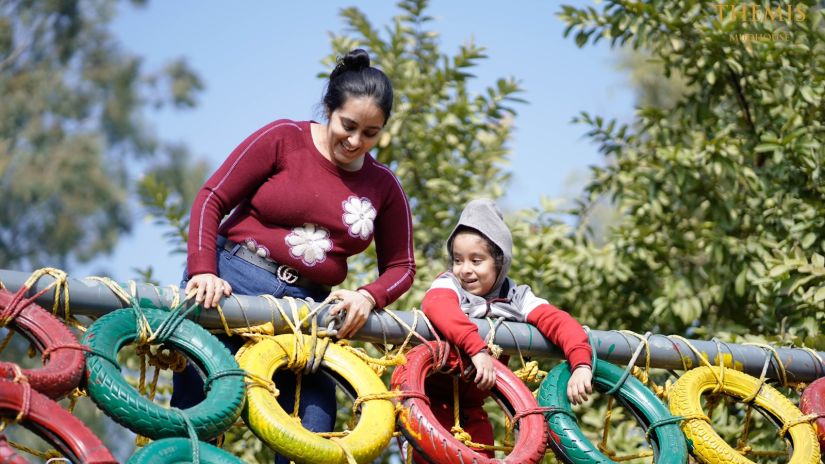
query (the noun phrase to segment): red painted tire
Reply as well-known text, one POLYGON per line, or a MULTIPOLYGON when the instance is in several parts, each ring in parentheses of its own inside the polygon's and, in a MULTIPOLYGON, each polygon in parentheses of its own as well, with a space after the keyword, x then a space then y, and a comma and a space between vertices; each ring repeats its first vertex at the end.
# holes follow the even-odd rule
POLYGON ((17 452, 9 443, 4 435, 0 435, 0 464, 29 464, 29 461, 17 453, 17 452))
MULTIPOLYGON (((116 464, 117 462, 100 440, 78 419, 49 398, 31 389, 31 393, 28 415, 22 419, 20 425, 30 430, 48 442, 74 463, 97 464, 116 464)), ((0 416, 10 418, 16 418, 24 405, 27 387, 21 384, 0 380, 0 416)))
MULTIPOLYGON (((800 410, 805 414, 825 414, 825 377, 816 380, 807 386, 801 395, 800 404, 800 410)), ((821 451, 825 451, 825 417, 819 417, 814 424, 821 451)))
MULTIPOLYGON (((429 459, 440 464, 464 464, 511 463, 515 464, 538 463, 543 458, 546 447, 546 426, 543 415, 538 413, 523 415, 516 429, 518 433, 514 448, 504 460, 492 459, 475 451, 456 439, 438 421, 429 406, 425 394, 424 383, 426 378, 433 370, 433 352, 444 352, 444 343, 431 342, 427 345, 418 345, 407 354, 407 363, 395 369, 391 380, 392 389, 410 393, 414 396, 404 398, 398 417, 398 424, 410 444, 429 459)), ((540 407, 530 390, 501 362, 494 360, 497 382, 490 392, 511 409, 512 417, 540 407)), ((459 364, 459 356, 451 350, 446 364, 454 367, 459 364)))
MULTIPOLYGON (((51 398, 58 399, 68 394, 81 382, 85 365, 85 358, 83 352, 74 348, 54 349, 66 346, 79 346, 79 342, 69 329, 58 319, 40 306, 32 303, 22 309, 18 316, 9 323, 10 327, 27 338, 42 353, 48 349, 49 355, 42 368, 22 370, 32 388, 51 398)), ((0 362, 0 378, 13 379, 15 375, 13 362, 0 362)), ((0 309, 5 309, 11 302, 14 295, 8 291, 0 290, 0 309)))

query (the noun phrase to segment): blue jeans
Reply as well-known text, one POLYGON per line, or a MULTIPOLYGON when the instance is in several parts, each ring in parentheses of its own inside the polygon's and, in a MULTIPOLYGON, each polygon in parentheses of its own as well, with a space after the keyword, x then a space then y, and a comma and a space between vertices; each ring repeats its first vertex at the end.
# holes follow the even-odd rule
MULTIPOLYGON (((234 293, 241 295, 257 295, 268 294, 279 298, 286 296, 323 301, 329 294, 316 292, 284 282, 271 273, 235 256, 234 253, 240 245, 231 251, 224 250, 225 238, 219 237, 217 243, 217 253, 218 275, 230 284, 234 293)), ((335 383, 330 376, 320 373, 303 375, 299 412, 304 428, 314 432, 328 432, 333 430, 336 416, 335 383)), ((184 410, 201 402, 205 397, 203 377, 198 368, 191 361, 183 372, 173 374, 173 391, 170 405, 184 410)), ((291 371, 282 370, 275 373, 274 380, 280 394, 277 400, 287 413, 291 413, 294 409, 296 377, 291 371)), ((233 354, 243 345, 244 341, 240 336, 228 336, 224 334, 216 335, 233 354)), ((185 287, 188 277, 185 270, 181 287, 185 287)), ((280 456, 277 462, 289 462, 280 456)))

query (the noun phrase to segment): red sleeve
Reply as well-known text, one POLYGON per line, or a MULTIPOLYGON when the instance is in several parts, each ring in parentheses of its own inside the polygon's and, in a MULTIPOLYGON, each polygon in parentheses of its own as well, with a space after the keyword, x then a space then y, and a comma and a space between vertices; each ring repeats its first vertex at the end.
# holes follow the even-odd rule
POLYGON ((187 264, 187 269, 190 276, 202 273, 216 273, 216 241, 218 228, 222 220, 234 207, 247 198, 277 170, 278 155, 283 137, 276 129, 287 126, 291 129, 298 127, 290 121, 279 120, 261 128, 246 139, 235 149, 218 169, 206 182, 195 198, 190 217, 187 264))
POLYGON ((586 365, 592 367, 592 349, 588 342, 587 336, 581 325, 568 313, 548 304, 540 304, 528 314, 527 322, 536 326, 545 337, 561 349, 571 366, 571 370, 580 365, 586 365))
POLYGON ((459 347, 461 351, 471 356, 480 352, 487 348, 486 344, 478 332, 478 328, 460 309, 458 296, 454 291, 444 288, 436 288, 428 290, 422 303, 422 310, 438 331, 449 341, 459 347))
POLYGON ((362 287, 372 295, 376 302, 376 307, 383 308, 395 301, 408 290, 412 285, 416 271, 412 233, 412 219, 407 199, 400 184, 394 175, 382 165, 378 168, 385 170, 391 183, 390 192, 386 203, 376 217, 374 238, 376 245, 377 262, 379 273, 379 278, 373 282, 362 287))

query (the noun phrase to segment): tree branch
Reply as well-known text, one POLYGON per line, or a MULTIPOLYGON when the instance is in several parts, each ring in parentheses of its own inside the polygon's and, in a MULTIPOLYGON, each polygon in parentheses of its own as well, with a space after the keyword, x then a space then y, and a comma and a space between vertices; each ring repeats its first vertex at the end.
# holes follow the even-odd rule
MULTIPOLYGON (((739 76, 727 65, 729 79, 734 88, 738 103, 744 114, 745 121, 754 136, 756 137, 757 133, 743 89, 739 82, 739 76)), ((764 152, 757 155, 756 166, 757 168, 761 168, 765 163, 767 156, 764 152)))

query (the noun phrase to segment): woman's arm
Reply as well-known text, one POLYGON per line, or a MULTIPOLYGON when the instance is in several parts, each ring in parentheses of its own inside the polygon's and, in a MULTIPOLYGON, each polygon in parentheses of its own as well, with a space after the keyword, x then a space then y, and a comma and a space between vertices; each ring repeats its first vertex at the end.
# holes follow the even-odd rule
POLYGON ((371 295, 377 307, 383 308, 395 301, 407 291, 412 285, 416 271, 415 256, 414 257, 412 218, 407 199, 397 179, 383 165, 378 168, 384 170, 388 175, 385 180, 392 183, 386 202, 376 216, 374 238, 376 245, 376 251, 379 276, 375 281, 360 288, 371 295))

